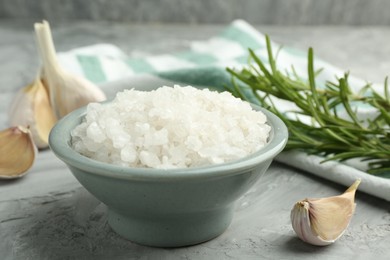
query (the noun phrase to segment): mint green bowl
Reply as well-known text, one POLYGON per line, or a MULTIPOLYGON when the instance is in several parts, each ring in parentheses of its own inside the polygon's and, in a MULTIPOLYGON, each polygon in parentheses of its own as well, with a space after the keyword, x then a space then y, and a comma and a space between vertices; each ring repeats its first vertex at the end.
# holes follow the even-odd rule
POLYGON ((108 207, 108 221, 113 230, 123 237, 140 244, 159 247, 176 247, 197 244, 214 238, 221 234, 228 228, 233 216, 235 201, 243 195, 259 178, 268 168, 273 158, 285 147, 288 137, 287 128, 279 118, 265 109, 254 106, 254 108, 265 113, 272 128, 268 144, 261 150, 245 158, 231 162, 212 166, 168 170, 144 168, 130 168, 113 165, 93 160, 81 155, 72 149, 70 145, 71 139, 70 133, 81 121, 85 114, 85 108, 79 109, 71 113, 62 119, 55 125, 50 134, 49 143, 52 150, 61 160, 65 162, 76 178, 87 190, 108 207))

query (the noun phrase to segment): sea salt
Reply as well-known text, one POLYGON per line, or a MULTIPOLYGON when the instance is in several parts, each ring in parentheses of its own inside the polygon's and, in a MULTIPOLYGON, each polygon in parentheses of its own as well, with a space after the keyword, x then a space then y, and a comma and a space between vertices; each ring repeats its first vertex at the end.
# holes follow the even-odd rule
POLYGON ((232 161, 249 155, 262 148, 267 142, 270 130, 266 117, 262 112, 253 110, 249 103, 234 97, 228 92, 221 93, 207 89, 199 89, 189 86, 183 87, 177 86, 171 87, 162 87, 152 91, 125 90, 118 93, 113 101, 106 104, 92 103, 87 106, 87 112, 83 121, 71 132, 73 149, 83 155, 96 160, 117 165, 132 167, 168 168, 181 168, 202 166, 232 161))

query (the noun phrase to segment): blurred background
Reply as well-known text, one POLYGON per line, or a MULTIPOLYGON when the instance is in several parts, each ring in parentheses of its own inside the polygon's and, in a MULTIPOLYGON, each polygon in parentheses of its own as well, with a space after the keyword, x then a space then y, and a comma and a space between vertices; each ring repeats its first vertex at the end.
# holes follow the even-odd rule
POLYGON ((40 19, 44 18, 53 21, 62 21, 75 19, 80 20, 99 20, 141 23, 168 23, 215 24, 227 23, 238 18, 244 19, 253 24, 272 25, 390 25, 390 1, 386 0, 292 0, 285 1, 280 0, 0 0, 0 18, 40 19))
POLYGON ((33 24, 44 19, 49 21, 52 26, 53 38, 58 52, 66 52, 75 48, 102 43, 109 43, 117 46, 130 57, 135 58, 190 49, 191 42, 206 40, 218 34, 235 19, 243 19, 252 25, 261 33, 270 35, 272 40, 283 45, 305 51, 310 47, 314 48, 316 55, 322 59, 369 82, 381 83, 390 72, 390 0, 233 0, 0 0, 0 60, 5 61, 0 67, 0 89, 14 90, 28 83, 36 75, 39 62, 33 31, 33 24))

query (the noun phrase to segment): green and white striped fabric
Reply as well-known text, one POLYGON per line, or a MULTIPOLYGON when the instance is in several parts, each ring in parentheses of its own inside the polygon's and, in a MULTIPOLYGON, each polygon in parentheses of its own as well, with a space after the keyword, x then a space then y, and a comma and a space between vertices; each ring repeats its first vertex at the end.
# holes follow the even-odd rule
MULTIPOLYGON (((267 55, 265 37, 249 24, 241 20, 235 20, 219 34, 205 41, 192 42, 188 50, 175 53, 170 53, 140 58, 132 58, 128 56, 116 46, 108 44, 100 44, 72 50, 58 55, 60 63, 68 70, 84 77, 97 84, 104 85, 105 92, 109 89, 117 91, 126 88, 132 88, 135 77, 139 83, 141 78, 148 79, 148 85, 152 80, 152 85, 157 86, 179 84, 213 88, 217 90, 223 90, 225 85, 229 85, 231 78, 224 68, 229 67, 239 69, 248 64, 248 48, 253 49, 259 57, 266 61, 267 55), (124 79, 129 84, 123 84, 124 79)), ((320 164, 322 158, 315 156, 310 156, 301 152, 290 152, 280 154, 277 160, 339 183, 349 186, 357 178, 362 178, 362 183, 359 189, 390 201, 390 179, 373 176, 357 169, 357 165, 350 166, 334 162, 320 164)), ((299 76, 305 79, 307 67, 307 53, 287 47, 280 49, 278 44, 272 42, 274 52, 278 51, 278 69, 290 69, 292 65, 299 76)), ((341 70, 317 58, 315 58, 315 66, 324 70, 317 79, 320 83, 343 74, 341 70)), ((366 82, 350 75, 349 82, 354 90, 359 90, 366 82)), ((358 107, 358 111, 361 117, 367 117, 374 112, 369 108, 358 107)), ((379 93, 383 90, 381 86, 374 86, 379 93)))
MULTIPOLYGON (((230 78, 225 71, 226 67, 240 68, 248 63, 248 48, 255 50, 260 57, 267 61, 267 56, 264 36, 243 20, 236 20, 218 35, 206 41, 191 43, 190 49, 186 51, 139 58, 132 58, 127 56, 118 47, 107 44, 101 44, 77 49, 64 53, 59 53, 59 60, 66 67, 72 71, 85 77, 95 83, 102 83, 116 80, 135 75, 145 73, 172 80, 195 85, 220 87, 230 78)), ((289 69, 292 63, 298 74, 304 77, 306 73, 306 53, 289 47, 283 47, 278 54, 279 67, 289 69)), ((320 76, 324 78, 335 77, 343 72, 322 61, 317 60, 316 65, 327 70, 320 76)), ((280 47, 273 43, 275 52, 280 47)))

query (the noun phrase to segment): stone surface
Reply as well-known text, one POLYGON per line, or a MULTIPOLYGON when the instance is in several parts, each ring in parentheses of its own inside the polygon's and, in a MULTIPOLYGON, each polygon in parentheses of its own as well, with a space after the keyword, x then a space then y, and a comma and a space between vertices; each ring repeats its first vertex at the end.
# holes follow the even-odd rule
MULTIPOLYGON (((289 219, 290 209, 295 202, 306 197, 323 197, 341 193, 346 188, 278 163, 273 163, 269 170, 249 192, 238 201, 233 222, 227 231, 214 240, 194 246, 174 249, 167 249, 144 247, 123 239, 114 233, 107 224, 106 207, 84 190, 62 162, 48 150, 39 153, 36 163, 23 179, 11 181, 0 181, 0 245, 1 259, 212 259, 390 259, 390 203, 362 193, 357 193, 357 209, 350 225, 343 237, 336 244, 326 247, 310 246, 300 241, 292 230, 289 219)), ((322 27, 297 27, 291 28, 258 26, 259 30, 270 35, 274 41, 303 49, 312 46, 320 57, 360 77, 371 81, 380 82, 390 72, 389 55, 390 28, 322 27)), ((215 34, 224 27, 215 25, 194 26, 172 25, 138 25, 103 22, 69 22, 51 24, 58 51, 65 51, 75 47, 104 42, 116 44, 130 55, 161 53, 187 48, 190 41, 206 39, 215 34)), ((0 129, 7 126, 6 111, 13 94, 19 88, 30 82, 38 70, 38 63, 32 30, 33 21, 0 20, 0 129)))

